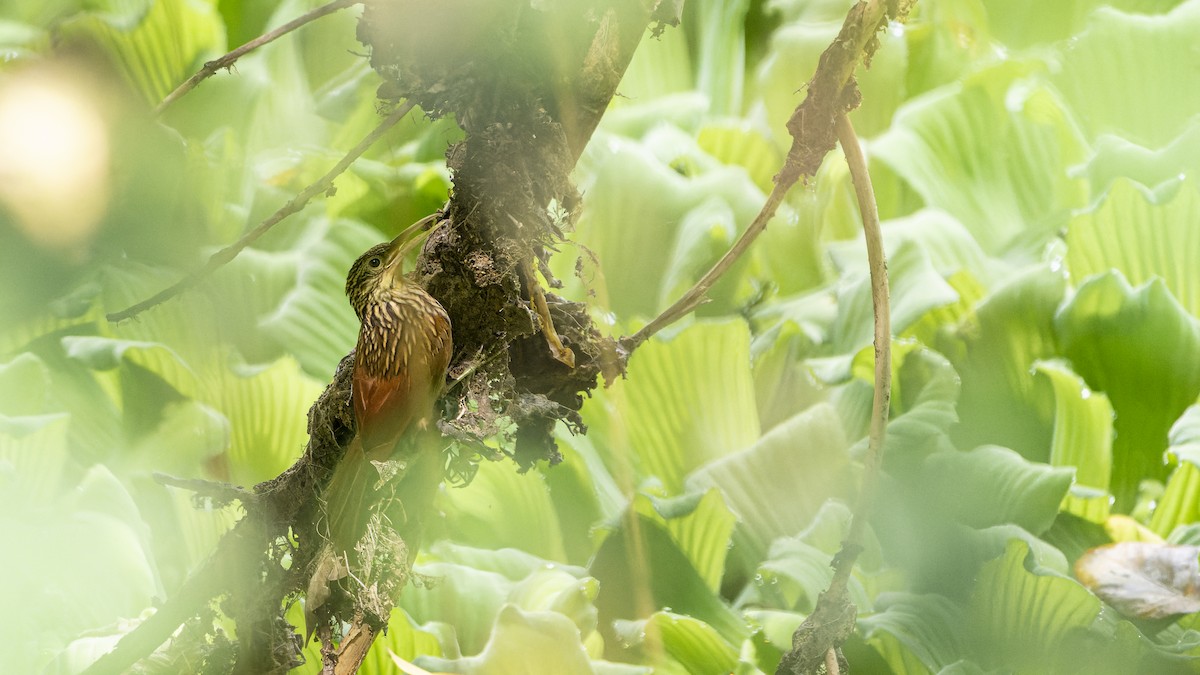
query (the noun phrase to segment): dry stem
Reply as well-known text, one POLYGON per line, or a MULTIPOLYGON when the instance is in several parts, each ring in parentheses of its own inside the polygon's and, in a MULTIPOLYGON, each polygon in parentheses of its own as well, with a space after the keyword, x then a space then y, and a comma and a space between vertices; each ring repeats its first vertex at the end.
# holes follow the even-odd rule
POLYGON ((334 0, 242 45, 217 59, 205 63, 202 68, 174 90, 155 107, 153 114, 158 117, 170 105, 220 70, 230 68, 242 56, 251 51, 269 43, 282 36, 297 29, 310 22, 346 7, 359 3, 362 0, 334 0))
POLYGON ((304 208, 313 197, 329 190, 335 178, 341 174, 385 133, 409 112, 415 104, 407 102, 398 107, 324 175, 308 186, 269 217, 232 244, 214 253, 204 266, 146 300, 137 303, 127 309, 107 314, 109 322, 119 322, 133 317, 186 291, 208 275, 233 259, 239 253, 280 221, 304 208))
POLYGON ((871 290, 874 319, 875 385, 867 454, 865 458, 863 480, 853 514, 851 526, 841 551, 835 559, 835 575, 830 584, 846 583, 862 545, 865 525, 877 490, 891 394, 891 332, 887 265, 876 201, 865 158, 851 122, 843 114, 837 125, 838 136, 849 165, 863 224, 870 271, 871 290))

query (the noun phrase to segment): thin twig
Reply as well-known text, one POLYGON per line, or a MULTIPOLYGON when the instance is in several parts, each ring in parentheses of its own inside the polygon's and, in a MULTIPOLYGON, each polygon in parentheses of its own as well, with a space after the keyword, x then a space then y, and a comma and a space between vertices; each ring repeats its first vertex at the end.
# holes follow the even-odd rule
POLYGON ((383 135, 412 109, 415 103, 407 102, 397 108, 323 176, 305 188, 295 197, 252 230, 244 235, 237 241, 213 254, 204 266, 187 275, 179 281, 149 298, 121 311, 107 314, 109 322, 119 322, 133 317, 180 294, 217 269, 232 260, 239 253, 283 219, 303 209, 313 197, 329 190, 335 178, 342 173, 383 135))
POLYGON ((869 265, 874 322, 875 384, 867 454, 864 460, 862 483, 856 502, 849 531, 835 562, 835 574, 830 586, 846 583, 862 546, 865 527, 877 490, 891 394, 891 330, 887 265, 877 207, 867 164, 854 129, 848 117, 843 114, 838 120, 837 133, 849 166, 862 219, 869 265))
POLYGON ((760 212, 726 254, 683 296, 633 335, 622 338, 619 343, 626 356, 655 334, 688 314, 705 301, 705 295, 722 275, 729 270, 765 228, 789 189, 800 179, 814 176, 823 158, 835 145, 835 120, 858 105, 858 91, 850 82, 860 60, 869 60, 878 44, 872 37, 887 23, 889 11, 895 10, 895 18, 902 18, 914 0, 870 0, 858 2, 850 11, 837 38, 822 55, 817 70, 808 86, 808 95, 793 114, 787 125, 793 139, 784 164, 774 179, 775 184, 760 212))
POLYGON ((705 295, 719 279, 751 245, 774 215, 787 192, 801 175, 797 173, 781 171, 771 192, 756 217, 733 245, 712 268, 679 299, 633 335, 622 338, 619 344, 628 354, 662 329, 677 321, 705 302, 705 295))
POLYGON ((297 29, 310 22, 339 10, 361 2, 361 0, 334 0, 244 44, 219 58, 205 63, 201 69, 173 91, 154 108, 153 115, 158 116, 170 105, 220 70, 230 68, 241 56, 273 41, 284 35, 297 29))

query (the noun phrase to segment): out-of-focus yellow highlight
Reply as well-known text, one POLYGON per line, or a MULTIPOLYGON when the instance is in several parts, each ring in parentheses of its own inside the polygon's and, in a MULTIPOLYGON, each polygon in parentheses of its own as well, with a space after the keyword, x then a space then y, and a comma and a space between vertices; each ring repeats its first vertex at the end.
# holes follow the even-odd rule
POLYGON ((19 228, 36 245, 74 257, 85 251, 108 205, 110 152, 108 134, 104 118, 94 101, 66 73, 42 68, 33 68, 0 80, 0 207, 8 211, 19 228))

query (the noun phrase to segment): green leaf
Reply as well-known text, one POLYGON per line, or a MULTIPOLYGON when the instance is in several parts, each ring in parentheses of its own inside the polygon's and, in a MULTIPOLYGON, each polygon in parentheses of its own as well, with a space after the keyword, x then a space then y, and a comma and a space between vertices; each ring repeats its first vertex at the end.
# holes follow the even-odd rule
POLYGON ((927 498, 935 508, 940 509, 962 523, 975 527, 1014 523, 1036 534, 1049 528, 1072 481, 1074 471, 1069 468, 1058 468, 1030 462, 1012 450, 996 446, 982 446, 968 452, 953 450, 939 452, 927 457, 922 474, 927 498))
POLYGON ((600 627, 607 640, 616 637, 606 632, 615 619, 649 618, 646 610, 669 609, 704 622, 716 629, 729 644, 739 644, 749 636, 749 631, 740 616, 712 591, 672 539, 665 527, 631 511, 621 522, 620 526, 603 541, 588 570, 601 583, 596 605, 600 612, 600 627))
POLYGON ((657 479, 669 495, 682 492, 685 475, 703 463, 747 447, 760 437, 750 370, 748 329, 742 320, 696 323, 668 339, 656 338, 641 347, 629 365, 628 376, 586 402, 583 413, 594 442, 613 476, 632 476, 641 481, 657 479))
POLYGON ((31 353, 22 353, 6 363, 0 364, 0 415, 18 417, 46 412, 50 374, 44 363, 31 353))
POLYGON ((95 370, 113 370, 121 364, 128 352, 159 350, 162 355, 175 361, 177 366, 187 370, 188 366, 178 354, 163 344, 151 342, 125 340, 93 336, 71 336, 62 338, 62 343, 68 357, 75 359, 95 370))
POLYGON ((964 448, 991 443, 1011 448, 1036 461, 1047 459, 1052 437, 1051 415, 1053 411, 1052 391, 1039 385, 1031 370, 1035 362, 1060 355, 1054 320, 1056 312, 1066 290, 1066 281, 1062 274, 1046 266, 1038 266, 1021 272, 986 298, 957 330, 960 343, 943 345, 942 352, 952 355, 955 367, 962 379, 962 396, 958 411, 962 423, 954 431, 955 442, 964 448))
MULTIPOLYGON (((924 247, 903 239, 889 255, 888 266, 891 300, 890 307, 893 333, 898 335, 913 325, 929 312, 956 302, 959 298, 957 293, 934 267, 924 247)), ((873 311, 869 276, 863 265, 855 264, 856 273, 844 269, 838 289, 838 317, 833 327, 830 345, 835 354, 855 353, 872 343, 874 334, 873 311)), ((856 258, 865 263, 865 249, 861 249, 856 258)))
MULTIPOLYGON (((940 353, 929 350, 919 350, 906 355, 897 370, 895 390, 900 394, 893 399, 893 407, 898 413, 888 421, 886 438, 884 442, 884 467, 889 474, 904 476, 922 466, 925 457, 949 445, 947 434, 958 419, 956 408, 958 404, 960 383, 957 373, 940 353)), ((851 456, 861 456, 867 449, 869 438, 863 436, 850 450, 851 456)), ((861 390, 865 406, 869 404, 869 397, 873 395, 873 388, 864 386, 861 390)), ((869 415, 869 408, 865 408, 864 415, 869 415)))
POLYGON ((1092 136, 1109 132, 1152 147, 1165 144, 1177 135, 1196 109, 1200 109, 1200 73, 1185 67, 1164 67, 1164 64, 1185 64, 1193 58, 1194 36, 1200 28, 1200 4, 1186 1, 1167 14, 1156 16, 1131 14, 1108 8, 1100 8, 1092 13, 1087 28, 1061 50, 1061 68, 1055 73, 1054 82, 1087 125, 1092 136))
POLYGON ((748 123, 722 120, 705 124, 698 132, 696 141, 700 149, 722 163, 742 167, 760 190, 767 194, 773 187, 773 177, 782 164, 783 154, 770 141, 759 128, 748 123))
POLYGON ((720 675, 734 672, 738 664, 739 656, 737 649, 710 626, 694 618, 668 611, 659 611, 643 622, 635 622, 639 637, 644 640, 660 642, 665 655, 674 660, 686 673, 699 675, 704 674, 720 675))
POLYGON ((962 606, 946 597, 934 594, 889 593, 880 596, 875 604, 875 613, 859 618, 858 629, 865 641, 879 652, 896 673, 938 672, 962 658, 967 652, 967 640, 963 630, 967 614, 962 606))
MULTIPOLYGON (((722 251, 711 243, 704 250, 690 249, 682 237, 681 225, 695 209, 703 209, 692 217, 702 231, 712 226, 712 213, 723 213, 718 226, 740 232, 761 209, 763 194, 740 167, 724 166, 701 151, 693 139, 673 127, 663 126, 650 133, 644 142, 614 141, 612 151, 601 158, 581 187, 589 194, 577 224, 577 243, 591 250, 600 263, 591 285, 601 303, 623 320, 654 315, 665 306, 663 299, 668 296, 667 281, 699 277, 695 270, 712 263, 722 251), (688 265, 686 269, 663 265, 664 252, 678 250, 677 261, 688 265), (690 257, 681 252, 693 250, 690 257)), ((716 301, 726 301, 736 288, 737 270, 714 288, 716 301)))
POLYGON ((1119 510, 1130 508, 1140 480, 1165 478, 1166 470, 1162 454, 1167 445, 1167 430, 1200 393, 1200 359, 1181 357, 1200 352, 1200 321, 1188 315, 1158 279, 1133 290, 1118 271, 1090 278, 1061 310, 1055 320, 1064 353, 1093 390, 1106 392, 1116 413, 1112 489, 1119 510))
POLYGON ((1100 524, 1109 516, 1108 488, 1112 471, 1113 411, 1107 395, 1089 390, 1080 377, 1070 370, 1068 365, 1059 361, 1039 361, 1034 364, 1034 372, 1046 377, 1055 392, 1055 422, 1049 464, 1058 467, 1074 467, 1075 479, 1070 493, 1063 502, 1063 510, 1100 524))
POLYGON ((774 428, 750 447, 701 467, 688 478, 687 485, 692 492, 714 487, 719 488, 730 510, 738 516, 754 557, 761 557, 775 537, 795 535, 805 528, 828 498, 847 496, 854 487, 846 442, 837 412, 829 404, 818 404, 774 428))
POLYGON ((928 205, 946 210, 968 228, 986 252, 994 255, 1018 248, 1035 250, 1064 224, 1070 209, 1082 206, 1085 193, 1082 184, 1068 177, 1065 168, 1081 160, 1084 146, 1064 106, 1050 88, 1025 79, 1027 69, 1015 63, 1007 63, 973 74, 959 84, 943 87, 908 102, 897 111, 893 127, 869 145, 869 152, 906 180, 928 205))
POLYGON ((1149 525, 1152 530, 1161 536, 1174 535, 1179 527, 1200 520, 1200 405, 1191 405, 1174 424, 1169 433, 1168 455, 1175 458, 1177 462, 1162 496, 1157 502, 1149 525))
POLYGON ((543 611, 526 612, 513 605, 505 605, 499 612, 493 629, 484 649, 476 656, 450 660, 427 657, 417 659, 417 665, 439 672, 451 672, 472 675, 524 675, 530 672, 556 673, 563 675, 593 675, 594 672, 575 625, 560 614, 543 611))
POLYGON ((323 389, 319 383, 303 373, 295 360, 286 356, 268 365, 243 369, 239 372, 225 372, 213 386, 214 391, 206 398, 228 418, 232 433, 227 453, 231 480, 237 484, 250 485, 274 477, 293 464, 302 453, 307 439, 307 411, 323 389))
POLYGON ((631 506, 641 516, 655 520, 667 529, 673 540, 714 593, 719 592, 727 555, 737 518, 727 506, 718 490, 711 489, 703 493, 691 494, 668 500, 660 500, 644 495, 636 495, 631 506))
POLYGON ((58 40, 69 45, 98 48, 143 97, 147 104, 156 104, 200 67, 206 59, 224 51, 224 28, 214 2, 207 0, 102 0, 90 4, 89 11, 77 14, 57 26, 58 40))
POLYGON ((1200 120, 1192 118, 1182 132, 1167 144, 1156 149, 1148 148, 1116 135, 1106 134, 1099 136, 1094 143, 1093 155, 1083 169, 1095 193, 1106 191, 1120 178, 1126 178, 1144 186, 1157 196, 1174 189, 1181 181, 1181 175, 1194 174, 1200 165, 1200 120))
MULTIPOLYGON (((69 415, 62 413, 12 418, 0 414, 0 467, 13 471, 11 488, 14 494, 21 494, 24 498, 39 502, 48 500, 57 494, 68 455, 68 435, 69 415)), ((5 483, 10 482, 5 477, 0 479, 5 483)))
MULTIPOLYGON (((7 503, 0 513, 0 534, 9 553, 0 565, 0 595, 8 606, 24 608, 20 615, 9 613, 0 618, 0 628, 26 645, 37 645, 53 652, 81 632, 138 615, 163 593, 150 552, 147 531, 128 492, 106 467, 98 465, 88 470, 69 498, 49 508, 27 502, 7 503)), ((17 648, 16 664, 29 659, 28 671, 41 670, 42 654, 17 648)))
POLYGON ((506 461, 480 463, 477 475, 467 487, 442 490, 437 497, 437 508, 445 514, 447 532, 458 542, 482 548, 514 547, 549 560, 564 561, 565 555, 559 523, 545 480, 540 472, 518 473, 514 464, 506 461))
MULTIPOLYGON (((759 565, 751 585, 744 589, 738 600, 738 606, 767 607, 804 612, 813 612, 819 595, 827 589, 833 576, 832 560, 840 550, 849 530, 851 515, 850 509, 840 502, 829 501, 825 503, 805 530, 794 537, 778 537, 771 545, 766 559, 759 565)), ((874 590, 871 577, 881 567, 881 550, 873 532, 868 528, 859 561, 848 587, 852 602, 858 606, 869 606, 874 590)))
POLYGON ((988 659, 985 664, 1031 667, 1046 666, 1061 648, 1067 636, 1073 632, 1090 628, 1100 613, 1102 603, 1074 580, 1050 573, 1040 567, 1027 567, 1028 545, 1020 541, 1010 541, 1004 555, 988 563, 980 570, 971 600, 970 618, 975 635, 988 659))
POLYGON ((1200 251, 1200 231, 1194 225, 1200 218, 1200 196, 1195 179, 1185 180, 1173 196, 1157 202, 1129 180, 1122 179, 1115 182, 1098 205, 1074 217, 1068 227, 1066 260, 1073 279, 1080 283, 1093 276, 1118 269, 1132 285, 1139 286, 1157 277, 1192 316, 1200 317, 1200 275, 1193 273, 1194 251, 1200 251))

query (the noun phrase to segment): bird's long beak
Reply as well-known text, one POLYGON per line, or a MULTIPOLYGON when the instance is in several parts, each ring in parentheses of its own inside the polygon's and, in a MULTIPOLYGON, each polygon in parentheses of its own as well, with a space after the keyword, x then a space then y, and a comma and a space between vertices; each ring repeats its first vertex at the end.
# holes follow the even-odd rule
POLYGON ((438 214, 435 213, 411 225, 397 235, 389 244, 385 261, 385 268, 392 276, 398 276, 401 272, 402 261, 411 250, 423 242, 432 230, 432 225, 436 220, 438 214))

